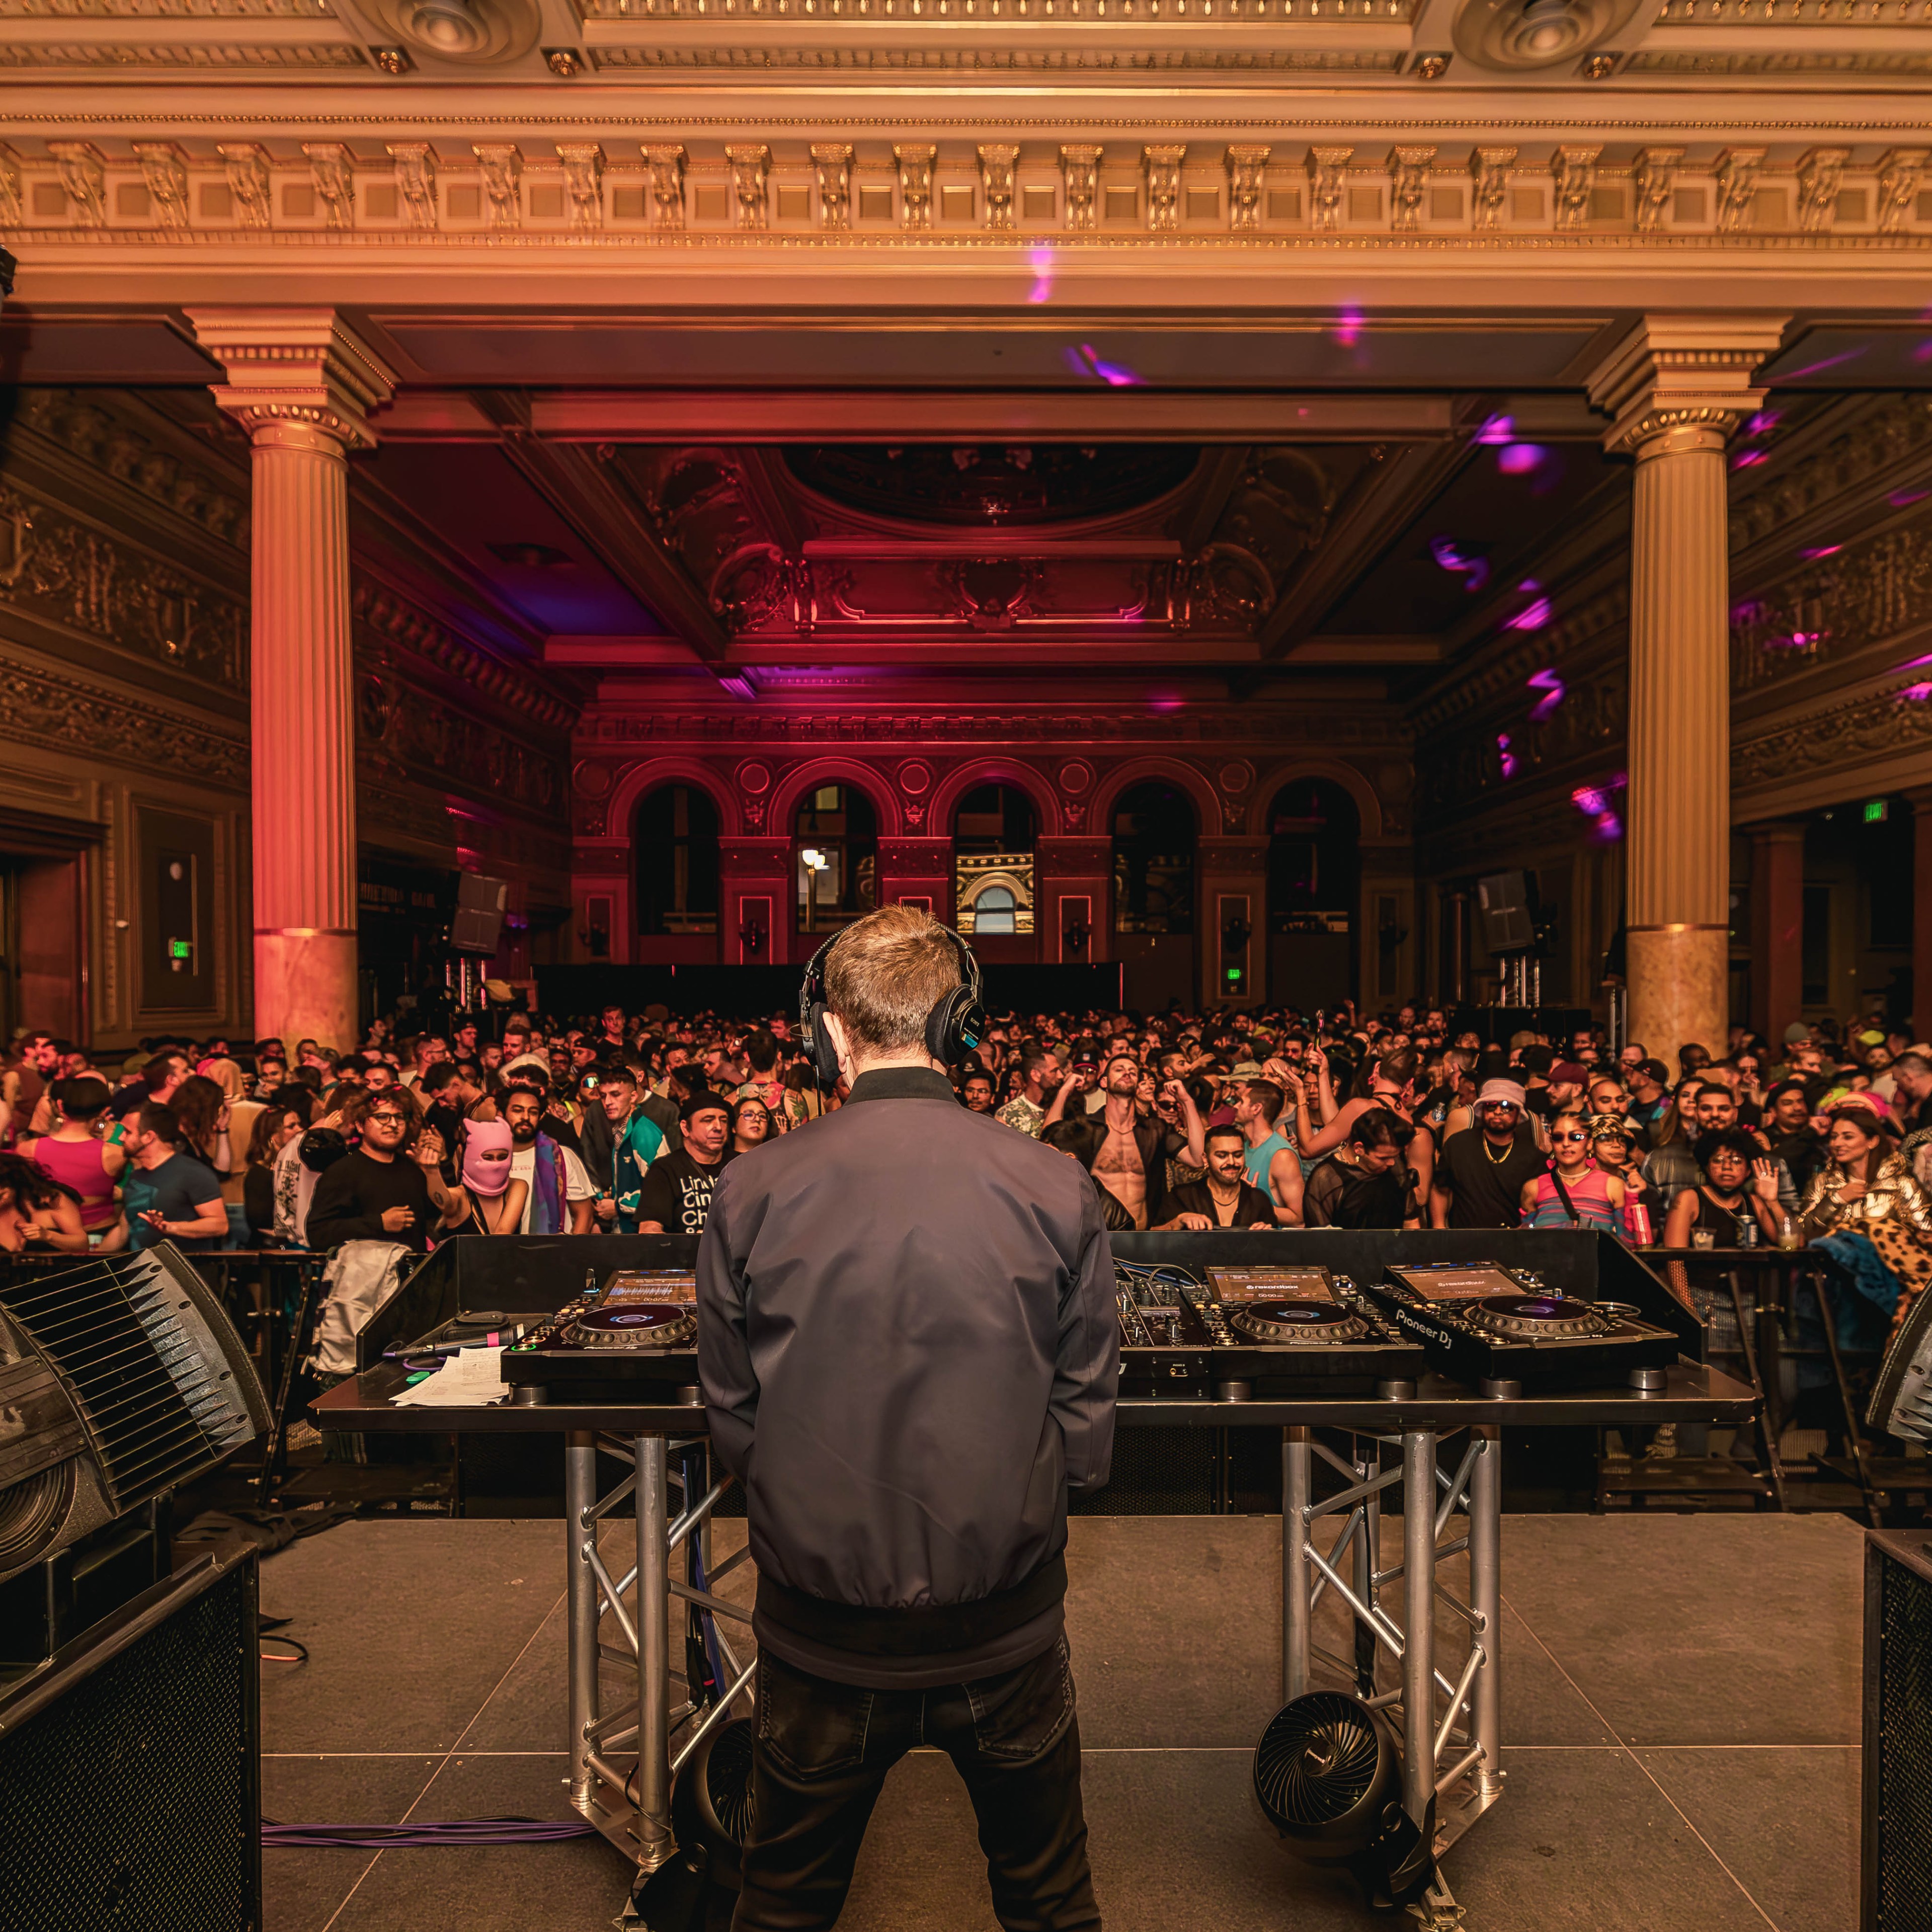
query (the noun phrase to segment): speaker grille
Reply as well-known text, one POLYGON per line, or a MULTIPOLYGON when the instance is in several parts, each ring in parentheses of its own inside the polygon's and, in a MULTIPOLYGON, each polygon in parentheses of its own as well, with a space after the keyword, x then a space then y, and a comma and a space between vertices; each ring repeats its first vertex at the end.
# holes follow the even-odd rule
POLYGON ((1877 1924, 1882 1932, 1921 1932, 1932 1924, 1932 1586, 1903 1564, 1889 1559, 1882 1563, 1882 1665, 1880 1680, 1877 1816, 1882 1821, 1878 1846, 1877 1924))
POLYGON ((176 1281, 158 1256, 146 1254, 93 1262, 15 1281, 6 1290, 7 1310, 67 1380, 77 1399, 110 1498, 118 1513, 146 1501, 208 1467, 256 1432, 244 1390, 188 1291, 176 1281))
POLYGON ((252 1932, 259 1922, 259 1812, 255 1779, 252 1563, 241 1563, 0 1741, 0 1924, 39 1932, 252 1932))

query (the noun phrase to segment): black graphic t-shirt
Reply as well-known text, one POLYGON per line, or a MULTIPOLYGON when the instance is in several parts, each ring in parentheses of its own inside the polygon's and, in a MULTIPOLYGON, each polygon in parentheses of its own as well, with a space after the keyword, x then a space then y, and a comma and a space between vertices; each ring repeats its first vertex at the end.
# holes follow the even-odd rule
POLYGON ((637 1212, 639 1222, 656 1222, 667 1234, 699 1234, 705 1226, 714 1187, 725 1161, 707 1166, 696 1161, 683 1149, 653 1160, 644 1178, 637 1212))

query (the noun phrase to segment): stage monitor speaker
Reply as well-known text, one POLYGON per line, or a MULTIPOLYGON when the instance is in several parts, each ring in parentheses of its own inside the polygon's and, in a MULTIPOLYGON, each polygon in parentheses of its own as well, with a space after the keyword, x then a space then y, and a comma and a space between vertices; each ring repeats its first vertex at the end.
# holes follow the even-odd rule
POLYGON ((1916 1932, 1932 1924, 1932 1553, 1921 1530, 1870 1532, 1867 1539, 1864 1605, 1862 1932, 1916 1932))
POLYGON ((0 1924, 32 1932, 260 1932, 261 1918, 259 1658, 254 1552, 220 1558, 207 1555, 158 1583, 60 1651, 50 1664, 0 1687, 0 1924))
POLYGON ((1477 891, 1485 944, 1491 955, 1498 956, 1532 950, 1538 942, 1534 923, 1534 890, 1531 874, 1518 869, 1486 877, 1478 880, 1477 891))
POLYGON ((457 902, 452 917, 449 944, 454 951, 480 956, 494 956, 498 946, 507 906, 508 886, 505 881, 470 873, 459 873, 457 902))
POLYGON ((219 1299, 170 1244, 137 1252, 94 1256, 50 1270, 12 1271, 0 1280, 0 1609, 40 1595, 38 1584, 14 1580, 100 1528, 140 1510, 257 1438, 268 1426, 269 1408, 250 1358, 219 1299))

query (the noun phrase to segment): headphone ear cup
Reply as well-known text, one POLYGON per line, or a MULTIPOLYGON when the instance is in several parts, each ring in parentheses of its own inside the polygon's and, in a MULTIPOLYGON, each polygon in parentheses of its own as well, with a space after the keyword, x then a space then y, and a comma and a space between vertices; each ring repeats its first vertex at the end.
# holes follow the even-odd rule
POLYGON ((962 986, 948 994, 928 1014, 924 1037, 929 1056, 950 1067, 960 1055, 958 1020, 962 1000, 970 1000, 969 990, 962 986))
POLYGON ((808 1044, 813 1070, 821 1088, 828 1092, 836 1084, 839 1076, 837 1055, 824 1022, 826 1010, 823 1004, 815 1002, 811 1006, 808 1024, 808 1044))

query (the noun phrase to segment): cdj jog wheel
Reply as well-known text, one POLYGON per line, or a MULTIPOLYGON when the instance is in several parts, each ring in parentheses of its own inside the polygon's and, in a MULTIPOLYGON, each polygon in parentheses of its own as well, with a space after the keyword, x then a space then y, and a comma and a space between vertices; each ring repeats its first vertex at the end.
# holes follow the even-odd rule
POLYGON ((574 1319, 568 1331, 568 1339, 586 1349, 610 1351, 635 1351, 676 1347, 694 1340, 697 1330, 694 1313, 686 1304, 666 1304, 646 1306, 630 1306, 592 1310, 574 1319))
POLYGON ((1287 1301, 1259 1301, 1238 1306, 1228 1314, 1229 1325, 1240 1334, 1262 1342, 1292 1346, 1330 1344, 1356 1340, 1370 1332, 1369 1324, 1359 1316, 1338 1306, 1287 1301))
POLYGON ((1470 1304, 1465 1314, 1469 1327, 1496 1336, 1532 1340, 1594 1336, 1608 1334, 1610 1325, 1595 1307, 1587 1303, 1556 1296, 1495 1297, 1470 1304))

